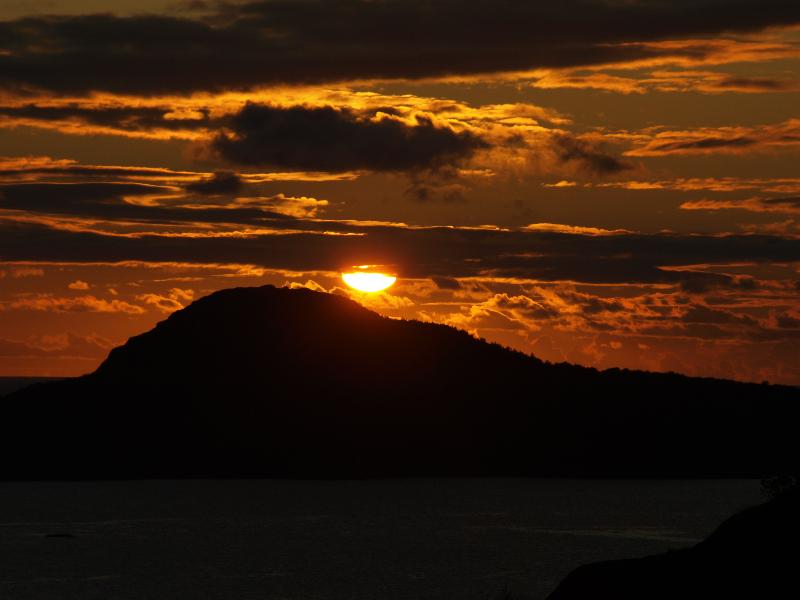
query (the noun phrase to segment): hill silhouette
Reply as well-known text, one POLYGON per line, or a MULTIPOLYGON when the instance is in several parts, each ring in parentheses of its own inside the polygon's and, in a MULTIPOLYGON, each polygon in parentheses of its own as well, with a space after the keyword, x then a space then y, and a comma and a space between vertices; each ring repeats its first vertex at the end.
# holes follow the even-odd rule
POLYGON ((567 364, 553 364, 480 340, 449 326, 385 318, 337 295, 268 286, 222 290, 199 300, 113 351, 95 373, 74 379, 37 384, 2 398, 1 479, 246 476, 332 477, 419 475, 754 476, 795 471, 800 393, 794 388, 620 370, 599 371, 567 364))

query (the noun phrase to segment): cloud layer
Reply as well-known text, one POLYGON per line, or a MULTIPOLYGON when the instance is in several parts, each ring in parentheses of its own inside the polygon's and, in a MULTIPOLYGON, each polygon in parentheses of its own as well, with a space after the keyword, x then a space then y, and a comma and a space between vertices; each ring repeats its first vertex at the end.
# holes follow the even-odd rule
POLYGON ((362 0, 272 0, 221 5, 221 9, 203 20, 155 15, 119 17, 108 14, 27 18, 0 23, 0 85, 13 90, 40 89, 71 93, 98 91, 144 94, 243 89, 261 85, 311 83, 365 79, 419 78, 599 64, 651 59, 667 54, 697 56, 714 49, 661 47, 650 42, 732 32, 745 32, 800 22, 800 6, 783 0, 715 0, 662 2, 647 0, 625 3, 595 0, 575 0, 545 5, 503 0, 454 1, 392 0, 369 2, 362 0))

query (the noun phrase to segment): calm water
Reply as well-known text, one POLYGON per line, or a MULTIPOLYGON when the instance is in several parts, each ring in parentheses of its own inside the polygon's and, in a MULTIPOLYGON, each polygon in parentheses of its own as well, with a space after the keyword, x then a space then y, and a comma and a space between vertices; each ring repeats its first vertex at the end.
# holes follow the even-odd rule
POLYGON ((760 501, 757 481, 608 481, 493 479, 438 479, 328 482, 280 481, 159 481, 87 483, 0 483, 0 598, 12 600, 37 599, 223 599, 228 600, 381 599, 492 599, 508 589, 517 599, 542 599, 572 567, 594 560, 637 556, 692 545, 731 513, 760 501))

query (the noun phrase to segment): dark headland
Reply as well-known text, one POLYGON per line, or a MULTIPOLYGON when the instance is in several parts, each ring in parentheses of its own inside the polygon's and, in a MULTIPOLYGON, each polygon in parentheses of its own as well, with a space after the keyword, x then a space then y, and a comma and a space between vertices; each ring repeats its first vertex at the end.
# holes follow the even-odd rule
POLYGON ((800 535, 800 487, 795 486, 762 505, 750 508, 735 515, 726 521, 709 537, 693 547, 636 559, 599 562, 580 567, 572 572, 547 599, 549 600, 591 600, 598 599, 633 600, 649 600, 772 599, 797 597, 797 540, 800 535))
POLYGON ((385 318, 341 296, 267 286, 224 290, 201 299, 113 351, 96 372, 76 379, 36 384, 2 398, 1 479, 55 479, 166 477, 354 477, 421 475, 705 477, 757 477, 796 470, 800 392, 797 388, 612 369, 603 371, 566 364, 553 364, 480 340, 452 327, 385 318))

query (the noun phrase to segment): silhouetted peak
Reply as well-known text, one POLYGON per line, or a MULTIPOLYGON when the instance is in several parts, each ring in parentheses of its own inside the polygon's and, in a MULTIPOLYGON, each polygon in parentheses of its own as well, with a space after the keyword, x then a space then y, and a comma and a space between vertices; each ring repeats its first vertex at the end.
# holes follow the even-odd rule
POLYGON ((0 450, 18 455, 23 447, 27 463, 7 463, 5 477, 233 476, 470 475, 623 475, 762 476, 790 469, 798 450, 795 432, 799 404, 796 389, 621 370, 607 372, 566 364, 554 365, 482 340, 449 326, 383 317, 345 297, 308 290, 266 287, 227 289, 200 299, 113 351, 95 373, 73 380, 40 384, 4 397, 6 435, 0 438, 0 450))
POLYGON ((127 379, 179 380, 185 378, 226 379, 232 384, 247 378, 251 383, 287 375, 303 368, 308 379, 327 371, 339 371, 348 375, 385 376, 403 369, 403 365, 421 367, 419 357, 428 357, 446 371, 454 367, 446 365, 464 357, 465 352, 477 359, 491 346, 493 353, 501 349, 478 341, 464 332, 448 326, 392 319, 380 315, 343 296, 301 288, 295 289, 268 286, 226 289, 209 295, 174 313, 149 332, 134 337, 121 347, 114 349, 94 375, 98 378, 117 381, 127 379))

